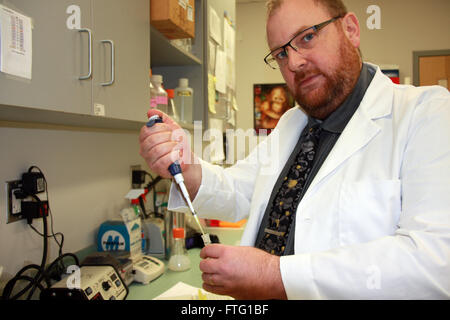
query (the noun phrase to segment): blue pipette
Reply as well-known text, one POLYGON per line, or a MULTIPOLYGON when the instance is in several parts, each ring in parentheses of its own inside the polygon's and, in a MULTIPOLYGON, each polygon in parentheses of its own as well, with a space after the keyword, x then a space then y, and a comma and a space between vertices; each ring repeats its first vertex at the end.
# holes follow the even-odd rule
MULTIPOLYGON (((202 238, 205 246, 212 243, 210 239, 209 234, 205 233, 200 222, 191 202, 189 194, 186 187, 184 183, 184 178, 182 174, 182 170, 180 165, 178 161, 176 161, 170 165, 168 169, 178 186, 188 207, 193 215, 196 222, 199 227, 202 234, 202 238)), ((155 116, 150 117, 145 126, 150 127, 157 123, 164 123, 161 117, 157 115, 153 115, 155 116)))

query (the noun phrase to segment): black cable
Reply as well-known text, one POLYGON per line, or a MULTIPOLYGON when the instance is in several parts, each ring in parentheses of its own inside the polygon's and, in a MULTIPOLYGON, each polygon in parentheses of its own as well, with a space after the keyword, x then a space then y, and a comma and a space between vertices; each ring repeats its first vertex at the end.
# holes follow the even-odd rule
MULTIPOLYGON (((47 207, 48 205, 47 211, 50 217, 50 222, 51 236, 53 237, 59 248, 58 254, 61 255, 62 253, 62 249, 64 241, 64 236, 63 234, 59 232, 55 234, 53 227, 54 223, 53 222, 53 215, 51 209, 48 191, 48 185, 45 176, 40 168, 36 166, 31 166, 28 171, 30 172, 34 169, 38 170, 38 172, 42 175, 45 185, 46 198, 47 202, 47 207), (61 241, 60 243, 56 237, 56 235, 60 235, 61 237, 61 241)), ((45 236, 40 233, 30 224, 30 227, 41 236, 45 236)))
POLYGON ((144 171, 146 175, 148 175, 153 183, 154 179, 153 177, 149 172, 145 171, 144 171))
MULTIPOLYGON (((31 299, 36 289, 40 283, 42 281, 47 259, 48 251, 48 231, 47 216, 45 213, 46 209, 42 206, 42 202, 39 197, 35 196, 37 195, 32 195, 33 198, 40 204, 40 208, 41 212, 43 212, 42 216, 43 226, 43 252, 40 269, 34 278, 35 280, 30 292, 29 293, 27 297, 27 300, 31 299)), ((46 181, 45 184, 45 188, 47 188, 46 183, 46 181)), ((29 172, 31 172, 30 169, 29 172)), ((45 181, 45 177, 44 180, 45 181)))
POLYGON ((147 174, 151 177, 152 181, 147 184, 145 188, 149 190, 149 194, 151 189, 152 191, 153 189, 153 201, 152 199, 153 205, 153 210, 155 211, 155 215, 157 213, 156 210, 157 206, 156 205, 156 190, 155 188, 158 183, 159 182, 163 179, 162 178, 161 176, 157 176, 157 177, 153 179, 153 178, 147 171, 146 174, 147 174))
POLYGON ((31 277, 23 275, 19 275, 21 276, 16 276, 8 282, 4 289, 3 298, 5 300, 16 300, 18 299, 27 292, 30 288, 30 287, 35 285, 37 287, 42 291, 44 288, 40 283, 36 283, 36 277, 31 277), (25 280, 29 282, 29 284, 23 289, 17 293, 12 297, 10 297, 11 294, 13 289, 16 284, 16 283, 21 280, 25 280), (6 291, 6 296, 5 294, 6 291))
POLYGON ((65 254, 58 256, 49 266, 46 270, 46 272, 51 270, 54 266, 65 258, 68 257, 72 257, 75 262, 75 264, 79 266, 80 264, 78 257, 75 254, 71 253, 65 253, 65 254))
MULTIPOLYGON (((61 271, 62 270, 65 270, 65 266, 63 260, 63 259, 67 257, 71 257, 75 261, 75 265, 79 266, 80 264, 78 257, 75 254, 71 253, 64 253, 66 254, 59 255, 47 268, 44 272, 43 274, 44 278, 50 281, 50 278, 52 274, 52 272, 55 267, 59 267, 61 271)), ((56 279, 59 280, 61 279, 56 279)))
POLYGON ((27 299, 28 300, 32 298, 37 288, 42 292, 45 288, 42 284, 43 281, 48 288, 52 285, 50 279, 51 273, 56 266, 59 266, 60 270, 64 270, 64 264, 63 259, 71 256, 79 267, 79 262, 77 256, 71 253, 62 254, 62 250, 64 241, 64 235, 59 232, 55 234, 53 230, 53 217, 50 209, 47 182, 43 173, 36 165, 29 168, 28 172, 32 172, 32 170, 37 169, 42 176, 45 183, 45 188, 47 199, 47 210, 43 205, 41 199, 35 195, 26 195, 31 197, 40 204, 40 211, 42 212, 43 232, 39 232, 30 222, 29 226, 37 233, 43 237, 43 251, 41 265, 31 264, 26 266, 19 270, 13 278, 9 280, 5 287, 1 298, 4 300, 16 300, 20 298, 28 292, 27 299), (46 268, 48 249, 48 238, 52 236, 59 247, 59 256, 46 268), (18 281, 28 281, 27 285, 17 293, 11 296, 14 289, 18 281), (49 236, 46 211, 46 209, 51 218, 51 233, 49 236), (36 274, 32 277, 23 274, 32 269, 37 270, 36 274), (61 239, 58 242, 57 235, 60 235, 61 239))
MULTIPOLYGON (((19 271, 14 278, 11 279, 6 285, 3 292, 2 298, 6 300, 15 300, 19 298, 23 295, 28 291, 30 291, 27 297, 27 300, 31 299, 37 287, 41 290, 43 288, 40 282, 42 282, 42 276, 44 272, 45 266, 47 260, 48 248, 48 230, 46 216, 47 215, 43 214, 43 228, 44 230, 43 253, 40 267, 34 264, 26 266, 19 271), (25 280, 30 281, 28 285, 18 293, 11 297, 10 296, 18 280, 25 280), (36 269, 37 271, 33 278, 27 276, 21 275, 29 269, 36 269)), ((34 195, 33 198, 40 201, 38 197, 34 195)))

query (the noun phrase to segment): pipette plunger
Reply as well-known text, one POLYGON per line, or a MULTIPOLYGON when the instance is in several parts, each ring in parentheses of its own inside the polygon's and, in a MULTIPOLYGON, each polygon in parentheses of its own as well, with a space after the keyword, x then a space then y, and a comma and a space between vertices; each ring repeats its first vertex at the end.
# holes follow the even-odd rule
MULTIPOLYGON (((201 236, 205 246, 211 244, 211 240, 210 239, 209 234, 205 233, 200 222, 191 202, 189 194, 186 187, 184 183, 184 176, 183 178, 181 167, 178 161, 176 161, 170 165, 168 169, 178 186, 189 209, 194 217, 194 219, 199 227, 202 234, 201 236)), ((152 127, 154 124, 163 122, 162 118, 157 115, 153 115, 155 116, 150 117, 146 125, 148 127, 152 127)))

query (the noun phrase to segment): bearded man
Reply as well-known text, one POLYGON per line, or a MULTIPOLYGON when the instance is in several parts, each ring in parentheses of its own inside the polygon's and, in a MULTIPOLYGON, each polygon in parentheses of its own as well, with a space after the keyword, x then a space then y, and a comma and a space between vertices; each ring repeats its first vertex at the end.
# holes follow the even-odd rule
MULTIPOLYGON (((173 139, 173 132, 180 127, 164 114, 151 110, 148 115, 160 114, 165 122, 140 131, 141 154, 151 169, 164 177, 171 177, 167 169, 182 148, 183 159, 187 154, 197 161, 191 162, 181 160, 186 183, 195 208, 200 217, 232 221, 248 218, 240 246, 209 245, 201 250, 203 288, 214 293, 229 295, 239 299, 448 299, 450 295, 450 196, 450 94, 444 88, 395 85, 374 65, 362 61, 359 49, 360 29, 357 17, 346 9, 341 0, 272 0, 268 2, 267 35, 269 53, 263 58, 268 67, 279 69, 299 106, 286 112, 271 135, 244 159, 226 170, 199 159, 173 139)), ((176 188, 172 188, 169 209, 182 210, 186 207, 176 188)))

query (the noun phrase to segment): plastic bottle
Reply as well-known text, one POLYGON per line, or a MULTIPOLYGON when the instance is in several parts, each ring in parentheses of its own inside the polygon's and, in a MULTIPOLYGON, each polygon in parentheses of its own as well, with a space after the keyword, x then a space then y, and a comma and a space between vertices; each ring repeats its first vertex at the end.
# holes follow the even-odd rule
MULTIPOLYGON (((142 211, 140 206, 139 199, 132 199, 131 202, 131 206, 133 210, 136 217, 137 218, 143 218, 142 211)), ((148 237, 145 233, 143 226, 142 225, 141 230, 142 247, 142 251, 144 254, 147 250, 148 244, 148 237)))
POLYGON ((179 86, 175 90, 175 95, 174 99, 175 105, 180 122, 192 124, 193 120, 193 96, 194 94, 193 89, 188 87, 188 78, 180 78, 179 81, 179 86))
POLYGON ((169 261, 168 268, 173 271, 184 271, 190 269, 190 260, 187 254, 187 251, 185 245, 185 233, 184 228, 173 228, 173 246, 170 251, 170 257, 169 261))
POLYGON ((180 119, 177 112, 174 101, 175 93, 174 94, 174 89, 166 89, 166 91, 168 95, 168 115, 172 117, 176 122, 180 121, 180 119))
POLYGON ((131 207, 132 207, 135 214, 136 218, 138 218, 142 216, 142 211, 140 207, 139 199, 132 199, 131 202, 131 207))
POLYGON ((152 82, 152 71, 150 68, 150 79, 149 83, 150 95, 150 107, 151 109, 155 109, 157 107, 156 98, 155 88, 152 82))
POLYGON ((156 96, 154 96, 154 94, 155 88, 151 80, 149 84, 150 92, 150 108, 155 109, 157 107, 156 100, 156 96))
POLYGON ((151 92, 150 91, 151 99, 151 108, 156 108, 161 111, 167 114, 168 110, 168 95, 167 93, 162 86, 163 80, 162 76, 160 75, 152 75, 151 79, 152 85, 153 83, 154 89, 150 88, 151 92))

